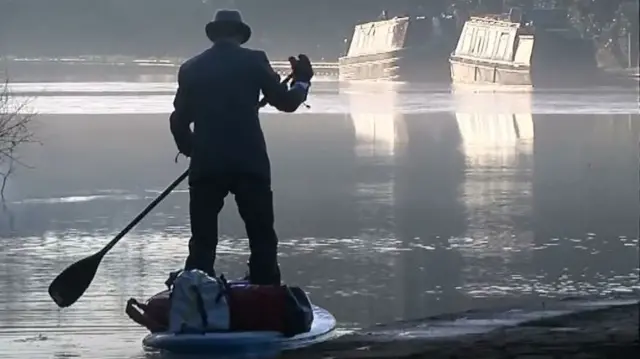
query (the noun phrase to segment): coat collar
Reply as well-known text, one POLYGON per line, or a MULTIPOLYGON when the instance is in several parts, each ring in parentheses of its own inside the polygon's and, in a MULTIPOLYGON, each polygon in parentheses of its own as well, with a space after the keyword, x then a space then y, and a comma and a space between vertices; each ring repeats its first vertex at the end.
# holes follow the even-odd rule
POLYGON ((219 40, 215 42, 212 46, 212 48, 223 48, 234 47, 238 47, 241 45, 231 40, 222 39, 224 40, 219 40))

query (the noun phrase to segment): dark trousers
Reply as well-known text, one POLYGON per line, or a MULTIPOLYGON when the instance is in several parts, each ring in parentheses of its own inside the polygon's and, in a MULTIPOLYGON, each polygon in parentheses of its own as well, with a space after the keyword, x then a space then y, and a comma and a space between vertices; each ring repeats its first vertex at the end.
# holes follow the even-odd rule
POLYGON ((190 212, 192 236, 189 243, 189 255, 185 264, 185 270, 198 269, 213 275, 213 270, 218 240, 218 216, 224 205, 224 199, 228 193, 234 194, 240 215, 244 221, 249 242, 250 248, 249 270, 251 283, 266 285, 273 284, 280 285, 280 273, 277 258, 277 249, 278 241, 274 226, 273 197, 269 182, 259 177, 244 175, 224 175, 190 183, 190 212))

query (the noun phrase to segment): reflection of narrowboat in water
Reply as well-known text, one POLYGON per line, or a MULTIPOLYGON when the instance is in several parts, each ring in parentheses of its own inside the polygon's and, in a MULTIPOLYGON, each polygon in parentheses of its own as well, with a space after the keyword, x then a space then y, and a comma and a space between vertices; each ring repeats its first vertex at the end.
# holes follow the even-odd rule
MULTIPOLYGON (((533 94, 529 92, 490 92, 460 91, 454 89, 452 96, 461 143, 459 147, 465 158, 465 178, 460 187, 461 194, 460 198, 466 209, 467 223, 466 231, 460 237, 475 239, 474 245, 463 245, 458 249, 464 257, 473 258, 484 267, 491 268, 496 258, 509 262, 530 256, 533 238, 532 233, 521 219, 530 217, 533 152, 535 137, 534 117, 532 109, 533 94), (492 238, 488 241, 478 239, 492 238)), ((491 293, 492 289, 478 287, 470 289, 491 293)), ((496 273, 495 269, 487 272, 496 273)))
POLYGON ((350 116, 352 121, 356 138, 356 153, 358 157, 365 158, 371 157, 380 158, 393 158, 397 153, 400 144, 405 143, 407 138, 400 98, 400 89, 405 85, 389 82, 383 82, 372 84, 354 83, 342 83, 339 90, 348 100, 350 116))
MULTIPOLYGON (((566 22, 566 17, 556 16, 557 21, 525 22, 519 9, 515 8, 507 14, 472 17, 466 21, 456 47, 449 59, 453 83, 541 86, 574 85, 597 83, 603 78, 595 60, 595 49, 590 41, 580 38, 578 33, 566 22)), ((555 15, 558 10, 551 10, 555 15)))
POLYGON ((339 58, 339 80, 377 80, 405 82, 410 81, 428 81, 449 82, 450 76, 446 58, 455 44, 455 27, 454 20, 442 17, 398 17, 390 19, 386 19, 360 24, 355 27, 346 55, 339 58))
POLYGON ((455 109, 455 115, 461 139, 461 148, 467 159, 467 165, 485 169, 495 167, 499 172, 517 168, 522 158, 533 155, 533 143, 535 136, 532 104, 533 100, 531 92, 480 92, 459 90, 455 89, 452 93, 455 109))

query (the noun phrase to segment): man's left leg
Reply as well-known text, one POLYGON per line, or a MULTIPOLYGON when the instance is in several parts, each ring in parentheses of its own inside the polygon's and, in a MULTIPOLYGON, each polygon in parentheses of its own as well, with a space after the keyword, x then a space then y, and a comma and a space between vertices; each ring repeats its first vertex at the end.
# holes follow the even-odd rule
POLYGON ((190 196, 190 218, 192 235, 189 244, 189 255, 185 263, 185 270, 197 269, 201 270, 210 275, 215 275, 214 268, 214 264, 218 239, 218 215, 224 204, 224 199, 228 193, 228 189, 226 181, 220 178, 190 184, 189 190, 190 196))

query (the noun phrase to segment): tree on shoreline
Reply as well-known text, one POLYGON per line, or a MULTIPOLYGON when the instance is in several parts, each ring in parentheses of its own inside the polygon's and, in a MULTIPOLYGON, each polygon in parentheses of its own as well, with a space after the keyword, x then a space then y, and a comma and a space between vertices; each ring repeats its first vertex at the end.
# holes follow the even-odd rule
POLYGON ((5 202, 5 191, 8 179, 14 170, 16 164, 20 164, 24 165, 18 158, 16 152, 21 145, 35 142, 34 136, 30 127, 33 118, 33 114, 26 111, 26 103, 14 104, 8 84, 6 79, 0 87, 0 202, 5 202))

